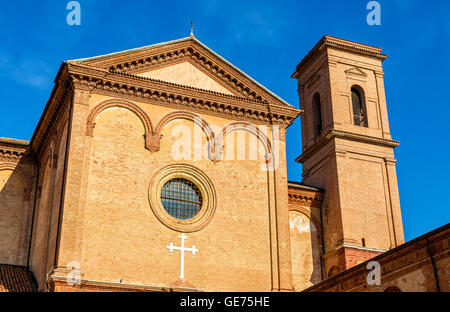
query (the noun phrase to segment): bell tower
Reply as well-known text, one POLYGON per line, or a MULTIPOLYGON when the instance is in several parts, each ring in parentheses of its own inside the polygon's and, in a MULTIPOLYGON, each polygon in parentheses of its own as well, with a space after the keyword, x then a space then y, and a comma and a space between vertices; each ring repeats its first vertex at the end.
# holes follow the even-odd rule
POLYGON ((378 48, 328 36, 324 36, 300 63, 292 77, 298 80, 300 103, 300 107, 304 112, 301 117, 302 137, 302 155, 296 160, 303 164, 303 176, 305 184, 321 188, 325 191, 325 196, 321 209, 325 252, 323 256, 325 279, 381 253, 404 243, 403 229, 396 173, 396 160, 394 156, 394 149, 400 142, 392 140, 389 126, 384 85, 382 62, 388 57, 378 48))

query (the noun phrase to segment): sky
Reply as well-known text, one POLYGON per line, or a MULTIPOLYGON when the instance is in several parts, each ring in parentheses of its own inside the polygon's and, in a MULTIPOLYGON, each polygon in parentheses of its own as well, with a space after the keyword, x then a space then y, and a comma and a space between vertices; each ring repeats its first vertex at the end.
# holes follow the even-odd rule
MULTIPOLYGON (((190 31, 190 20, 194 21, 195 35, 199 40, 292 105, 299 107, 296 80, 290 78, 296 66, 312 47, 326 34, 381 47, 390 57, 384 62, 385 84, 390 126, 393 138, 402 142, 396 150, 398 179, 405 235, 407 241, 450 222, 450 201, 446 194, 448 190, 450 145, 447 133, 450 113, 450 101, 446 96, 449 90, 450 54, 450 1, 379 0, 381 11, 381 25, 368 26, 367 15, 371 12, 367 8, 368 0, 275 1, 215 0, 156 1, 150 0, 105 1, 87 0, 78 1, 81 7, 81 25, 68 26, 66 19, 70 11, 66 7, 69 1, 53 0, 49 1, 3 1, 0 7, 0 136, 30 140, 51 93, 53 82, 62 61, 99 55, 187 37, 190 31)), ((287 136, 288 179, 301 182, 301 165, 293 162, 301 153, 301 137, 300 118, 289 129, 287 136)))

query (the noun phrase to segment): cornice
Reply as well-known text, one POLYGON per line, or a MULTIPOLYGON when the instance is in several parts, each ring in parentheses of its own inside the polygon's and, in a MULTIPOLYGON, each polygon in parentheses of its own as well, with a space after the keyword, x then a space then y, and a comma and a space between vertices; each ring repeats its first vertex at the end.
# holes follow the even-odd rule
POLYGON ((384 61, 388 56, 388 55, 381 52, 383 49, 376 47, 351 41, 325 35, 302 60, 296 67, 296 71, 291 77, 297 79, 300 73, 305 69, 305 65, 316 58, 318 54, 326 48, 333 48, 341 50, 359 54, 371 57, 384 61))
POLYGON ((66 64, 64 62, 59 70, 56 78, 54 87, 36 128, 30 143, 30 147, 34 154, 39 158, 42 152, 41 147, 45 145, 51 138, 51 134, 57 122, 62 116, 62 112, 67 104, 72 91, 72 84, 70 80, 66 64))
POLYGON ((308 207, 313 207, 320 208, 321 206, 322 201, 317 199, 314 199, 314 197, 306 196, 295 194, 288 193, 288 200, 289 204, 297 204, 308 207))
POLYGON ((4 146, 0 146, 0 159, 11 160, 17 160, 23 158, 25 154, 26 150, 21 150, 9 148, 5 148, 4 146))
POLYGON ((290 204, 298 204, 309 207, 316 207, 320 208, 323 198, 323 192, 319 190, 302 189, 298 187, 294 187, 288 184, 288 200, 290 204))
POLYGON ((80 64, 117 73, 133 74, 140 73, 160 67, 163 64, 168 64, 185 60, 197 65, 200 69, 209 73, 209 75, 219 83, 226 86, 241 96, 252 100, 273 102, 273 105, 278 105, 284 107, 293 107, 284 101, 216 53, 195 38, 190 37, 166 43, 121 52, 90 59, 70 61, 65 62, 71 64, 80 64))
POLYGON ((375 144, 394 148, 399 146, 400 142, 399 141, 381 138, 364 135, 346 131, 338 130, 332 130, 327 136, 329 140, 333 137, 336 137, 349 139, 359 141, 369 142, 375 144))
POLYGON ((26 140, 21 140, 17 139, 7 138, 0 137, 0 146, 2 145, 6 145, 23 146, 21 147, 26 148, 28 147, 30 142, 26 140))
POLYGON ((263 102, 220 93, 176 84, 120 72, 112 72, 102 69, 97 69, 90 66, 75 64, 68 64, 68 69, 75 88, 83 88, 94 92, 102 90, 146 99, 150 99, 173 104, 177 104, 186 108, 186 106, 201 109, 208 110, 227 115, 233 115, 241 117, 245 117, 265 122, 271 122, 287 126, 300 114, 300 110, 293 107, 274 105, 275 103, 263 102))
POLYGON ((59 120, 63 117, 63 113, 62 113, 68 104, 68 99, 71 92, 69 86, 61 86, 61 89, 58 91, 49 107, 48 111, 43 114, 44 119, 41 125, 37 129, 38 133, 32 142, 32 148, 36 155, 40 158, 45 151, 40 147, 46 146, 51 139, 59 120))
POLYGON ((381 53, 382 49, 378 47, 371 46, 366 44, 359 43, 354 41, 347 40, 330 36, 324 36, 322 44, 333 47, 371 56, 378 58, 382 60, 386 59, 388 56, 387 54, 381 53))
POLYGON ((331 130, 317 142, 313 145, 304 151, 296 160, 296 162, 303 163, 307 159, 319 149, 335 138, 339 138, 366 143, 383 146, 387 147, 394 148, 400 145, 400 142, 398 141, 375 137, 359 134, 354 133, 340 130, 331 130))
POLYGON ((297 189, 312 192, 316 193, 317 192, 323 192, 323 190, 322 189, 311 186, 306 185, 301 182, 288 181, 288 188, 297 189))
POLYGON ((2 159, 8 161, 16 161, 23 158, 27 152, 29 145, 29 141, 21 140, 6 138, 0 138, 0 159, 2 159))

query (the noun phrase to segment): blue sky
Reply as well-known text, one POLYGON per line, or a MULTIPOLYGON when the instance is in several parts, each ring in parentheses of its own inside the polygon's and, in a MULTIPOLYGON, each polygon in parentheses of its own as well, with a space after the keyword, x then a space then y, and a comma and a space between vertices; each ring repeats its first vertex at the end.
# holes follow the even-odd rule
MULTIPOLYGON (((381 1, 381 26, 369 26, 366 22, 368 0, 327 1, 236 1, 232 0, 184 1, 115 0, 105 1, 81 0, 81 26, 67 26, 66 19, 68 1, 2 2, 0 15, 0 136, 24 139, 30 139, 52 90, 54 79, 63 60, 93 56, 185 37, 189 35, 191 19, 195 21, 195 34, 198 39, 294 106, 298 106, 296 81, 290 78, 297 64, 324 34, 332 35, 381 47, 391 56, 384 62, 386 92, 392 137, 402 143, 396 150, 399 186, 406 241, 450 222, 449 201, 446 195, 450 173, 449 163, 450 147, 447 133, 450 113, 450 103, 446 96, 449 89, 450 56, 450 1, 403 1, 397 0, 381 1)), ((288 175, 290 180, 301 180, 301 166, 293 161, 301 152, 300 120, 297 121, 288 131, 288 175)))

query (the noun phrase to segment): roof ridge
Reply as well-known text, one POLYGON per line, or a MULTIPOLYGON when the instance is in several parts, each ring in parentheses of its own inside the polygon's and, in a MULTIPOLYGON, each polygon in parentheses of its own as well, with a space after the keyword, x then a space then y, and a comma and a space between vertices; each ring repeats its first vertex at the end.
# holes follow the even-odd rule
POLYGON ((83 58, 65 61, 65 62, 70 63, 78 63, 90 61, 97 60, 113 56, 126 54, 129 53, 141 51, 147 49, 170 44, 182 42, 193 39, 193 37, 186 37, 182 38, 165 42, 149 45, 136 48, 119 51, 105 54, 92 57, 83 58))
POLYGON ((192 39, 199 44, 212 53, 217 57, 237 71, 252 82, 258 86, 271 95, 284 104, 291 107, 295 107, 294 106, 288 103, 280 97, 258 82, 239 68, 228 61, 223 57, 211 49, 203 43, 196 38, 194 36, 192 39))
POLYGON ((177 43, 188 41, 190 40, 196 43, 205 49, 227 65, 229 66, 247 79, 254 84, 283 104, 288 107, 295 107, 287 102, 264 86, 242 70, 228 61, 223 57, 200 41, 200 40, 193 36, 183 38, 174 40, 155 44, 145 46, 137 48, 120 51, 102 55, 91 57, 72 60, 65 61, 66 63, 79 64, 85 62, 103 59, 109 57, 127 54, 130 53, 167 45, 177 43))
POLYGON ((17 145, 28 146, 30 143, 30 141, 26 140, 14 139, 12 138, 0 137, 0 143, 14 144, 17 145))

